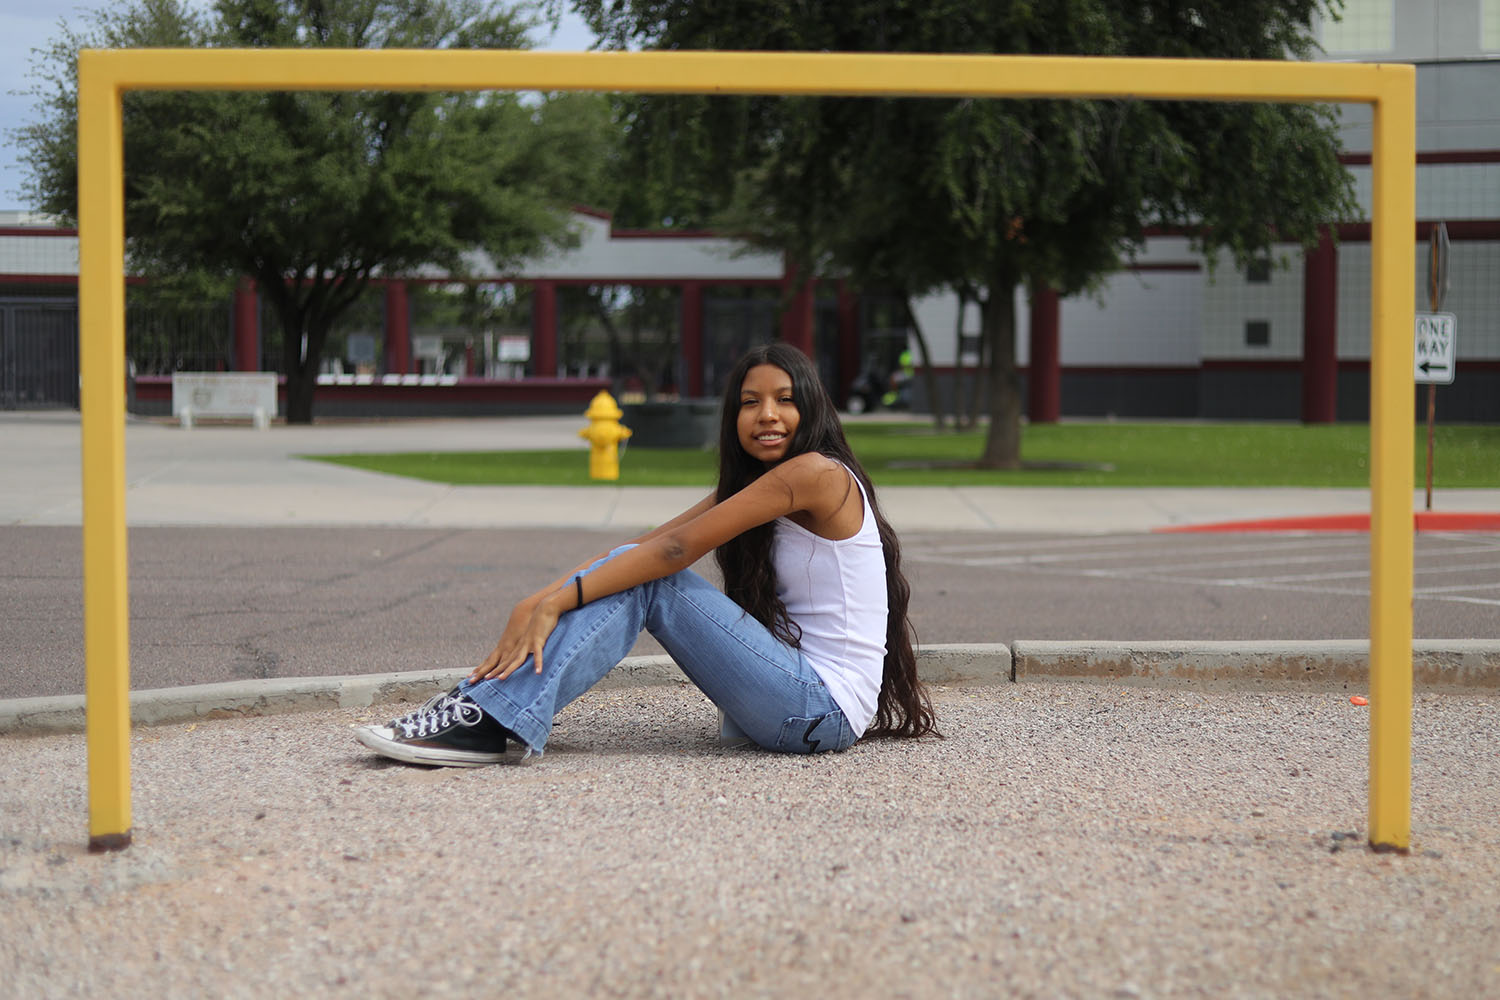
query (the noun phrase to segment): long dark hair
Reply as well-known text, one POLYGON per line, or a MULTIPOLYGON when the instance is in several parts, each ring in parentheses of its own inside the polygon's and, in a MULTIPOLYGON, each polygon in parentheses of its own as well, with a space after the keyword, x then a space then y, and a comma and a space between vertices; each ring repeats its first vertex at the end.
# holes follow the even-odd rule
MULTIPOLYGON (((917 675, 912 629, 908 617, 910 587, 902 572, 898 538, 879 509, 873 485, 847 443, 837 412, 810 359, 794 346, 779 342, 750 349, 729 374, 722 403, 717 498, 721 503, 751 483, 765 471, 763 464, 746 453, 739 441, 737 424, 742 385, 749 370, 759 365, 773 365, 790 375, 799 420, 785 457, 816 451, 844 464, 860 482, 876 522, 884 554, 888 605, 886 652, 876 714, 867 736, 917 737, 935 732, 935 717, 927 691, 917 675)), ((715 558, 723 576, 726 594, 781 639, 794 647, 800 644, 800 631, 776 593, 776 578, 771 553, 775 523, 767 523, 745 532, 715 549, 715 558)))

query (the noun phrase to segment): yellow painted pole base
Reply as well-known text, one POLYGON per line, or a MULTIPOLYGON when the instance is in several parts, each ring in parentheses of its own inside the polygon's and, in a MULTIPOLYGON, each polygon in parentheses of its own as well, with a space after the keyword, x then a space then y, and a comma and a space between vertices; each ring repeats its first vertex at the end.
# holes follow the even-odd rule
POLYGON ((88 852, 92 854, 106 853, 123 850, 129 847, 132 841, 132 830, 127 830, 122 833, 92 835, 89 840, 88 847, 88 852))

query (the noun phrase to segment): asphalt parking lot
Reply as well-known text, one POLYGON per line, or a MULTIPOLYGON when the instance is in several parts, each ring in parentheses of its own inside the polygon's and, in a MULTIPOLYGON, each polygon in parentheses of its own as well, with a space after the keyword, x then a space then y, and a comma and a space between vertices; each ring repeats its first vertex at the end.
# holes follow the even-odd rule
MULTIPOLYGON (((971 534, 919 533, 903 537, 905 556, 922 604, 914 596, 914 620, 947 641, 990 642, 1019 638, 1112 640, 1167 639, 1357 639, 1369 636, 1369 536, 1362 534, 1233 534, 1187 535, 1142 533, 1095 536, 975 536, 971 534), (989 595, 989 614, 976 614, 975 594, 989 595), (990 627, 1000 628, 1005 636, 977 634, 990 627)), ((1500 631, 1500 536, 1479 533, 1423 534, 1414 537, 1413 633, 1418 639, 1497 638, 1500 631)))
MULTIPOLYGON (((218 526, 134 528, 130 532, 131 686, 138 689, 245 679, 370 673, 468 666, 487 650, 513 603, 538 585, 620 539, 618 533, 584 530, 218 526)), ((1368 538, 1363 535, 1008 535, 970 532, 909 532, 902 541, 913 592, 911 616, 921 641, 932 643, 1009 643, 1019 640, 1304 640, 1365 638, 1368 626, 1368 538)), ((83 681, 80 537, 76 527, 0 526, 0 600, 6 609, 0 653, 0 699, 80 693, 83 681)), ((1417 536, 1413 634, 1419 639, 1500 638, 1500 536, 1421 534, 1417 536)), ((660 651, 647 637, 634 650, 639 656, 660 651)))

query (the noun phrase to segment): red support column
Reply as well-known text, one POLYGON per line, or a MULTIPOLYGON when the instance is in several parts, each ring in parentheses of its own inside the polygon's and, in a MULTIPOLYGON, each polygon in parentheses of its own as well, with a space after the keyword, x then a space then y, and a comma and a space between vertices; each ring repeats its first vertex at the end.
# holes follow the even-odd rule
POLYGON ((702 283, 690 281, 682 283, 681 292, 681 328, 680 353, 686 378, 685 384, 679 387, 679 391, 683 396, 691 398, 701 397, 704 391, 702 357, 703 318, 702 283))
POLYGON ((537 281, 533 287, 533 310, 532 373, 535 377, 554 378, 558 373, 557 342, 557 307, 556 284, 550 281, 537 281))
POLYGON ((795 270, 789 268, 783 286, 785 292, 790 295, 790 301, 782 318, 781 329, 781 339, 812 357, 814 349, 813 341, 816 282, 812 280, 801 282, 795 270))
POLYGON ((249 372, 259 371, 261 367, 259 356, 259 304, 257 288, 253 279, 242 277, 237 284, 234 296, 233 319, 234 359, 235 370, 249 372))
POLYGON ((387 374, 407 374, 410 369, 410 309, 406 283, 398 280, 388 280, 385 284, 384 332, 385 336, 385 370, 387 374))
POLYGON ((1337 253, 1329 233, 1325 229, 1316 248, 1306 254, 1304 268, 1302 391, 1301 415, 1304 423, 1333 423, 1337 418, 1337 253))
POLYGON ((1056 423, 1060 415, 1060 310, 1058 293, 1053 289, 1043 288, 1034 292, 1031 298, 1029 336, 1028 417, 1032 423, 1056 423))
POLYGON ((852 383, 859 373, 860 362, 859 297, 841 281, 839 285, 837 302, 838 328, 839 381, 837 402, 841 407, 848 398, 852 383))

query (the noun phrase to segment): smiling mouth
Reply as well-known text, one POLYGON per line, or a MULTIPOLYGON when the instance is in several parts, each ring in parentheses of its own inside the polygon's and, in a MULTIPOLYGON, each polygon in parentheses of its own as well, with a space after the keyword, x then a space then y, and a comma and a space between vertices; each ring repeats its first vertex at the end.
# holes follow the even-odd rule
POLYGON ((786 435, 777 433, 763 433, 755 436, 755 440, 759 443, 766 444, 772 444, 786 440, 786 435))

